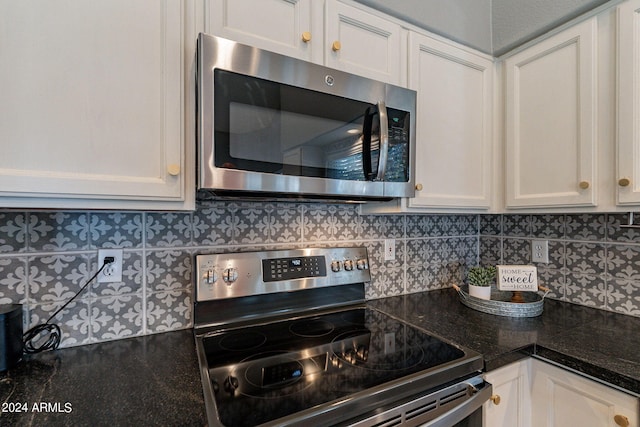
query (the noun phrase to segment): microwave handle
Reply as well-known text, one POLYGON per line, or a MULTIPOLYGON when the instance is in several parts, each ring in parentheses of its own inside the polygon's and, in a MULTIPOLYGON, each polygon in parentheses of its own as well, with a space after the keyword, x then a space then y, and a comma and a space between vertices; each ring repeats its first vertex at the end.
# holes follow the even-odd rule
POLYGON ((376 180, 381 182, 384 178, 387 166, 389 145, 388 118, 386 106, 384 101, 378 101, 378 108, 380 124, 380 148, 376 180))
POLYGON ((364 115, 363 130, 362 136, 363 152, 363 169, 365 180, 373 180, 373 175, 371 158, 372 130, 373 114, 370 113, 371 108, 367 108, 364 115))

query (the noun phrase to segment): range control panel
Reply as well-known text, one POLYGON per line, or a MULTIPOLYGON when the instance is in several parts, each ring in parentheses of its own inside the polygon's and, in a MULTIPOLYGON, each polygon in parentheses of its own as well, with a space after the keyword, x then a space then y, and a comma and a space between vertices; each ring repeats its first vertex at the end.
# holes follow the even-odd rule
POLYGON ((311 248, 307 249, 196 255, 195 260, 196 301, 203 301, 289 291, 319 287, 361 283, 370 281, 369 261, 366 247, 341 247, 339 248, 311 248))

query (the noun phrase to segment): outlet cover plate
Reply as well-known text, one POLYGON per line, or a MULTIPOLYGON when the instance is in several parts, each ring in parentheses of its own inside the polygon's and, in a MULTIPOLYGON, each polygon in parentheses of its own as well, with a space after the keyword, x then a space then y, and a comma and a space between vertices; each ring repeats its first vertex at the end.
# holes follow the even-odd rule
POLYGON ((385 239, 384 244, 384 260, 387 261, 391 261, 395 260, 396 255, 395 240, 393 239, 385 239))
POLYGON ((114 257, 115 261, 105 267, 98 276, 98 283, 122 282, 123 251, 122 249, 100 249, 98 252, 98 269, 102 266, 105 257, 114 257))
POLYGON ((548 240, 532 240, 531 245, 531 261, 535 263, 549 263, 549 257, 548 240))

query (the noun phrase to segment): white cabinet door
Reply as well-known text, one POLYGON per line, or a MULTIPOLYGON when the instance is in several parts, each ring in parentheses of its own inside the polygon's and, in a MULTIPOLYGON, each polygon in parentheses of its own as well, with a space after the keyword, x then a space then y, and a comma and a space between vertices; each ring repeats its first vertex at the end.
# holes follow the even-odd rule
POLYGON ((417 208, 463 208, 483 211, 490 207, 491 182, 492 136, 493 63, 490 59, 435 39, 411 32, 409 48, 409 87, 417 91, 416 178, 416 196, 409 201, 409 206, 417 208))
POLYGON ((370 78, 395 84, 402 85, 401 70, 401 62, 407 60, 402 54, 402 30, 400 25, 368 12, 362 9, 333 0, 327 0, 326 5, 325 65, 332 68, 338 69, 370 78))
POLYGON ((565 370, 537 360, 532 360, 532 425, 538 427, 561 427, 568 426, 595 427, 625 425, 632 427, 637 427, 639 419, 638 398, 632 396, 565 370), (624 424, 623 419, 628 419, 629 424, 624 424))
POLYGON ((484 404, 483 413, 483 426, 488 427, 531 427, 530 390, 530 359, 523 360, 489 372, 484 375, 486 381, 493 385, 493 394, 492 399, 484 404))
MULTIPOLYGON (((184 45, 183 40, 184 4, 179 1, 132 2, 128 0, 50 1, 25 1, 0 3, 0 94, 0 143, 3 147, 0 160, 0 206, 74 207, 113 207, 127 204, 108 204, 105 200, 120 200, 181 202, 185 197, 184 110, 184 45)), ((161 207, 179 207, 170 202, 161 207)))
POLYGON ((617 202, 620 205, 636 204, 640 203, 640 78, 640 31, 640 0, 630 0, 618 6, 618 75, 617 94, 618 98, 617 151, 618 158, 617 165, 617 177, 618 181, 617 202))
POLYGON ((512 56, 505 60, 506 90, 506 130, 505 139, 506 157, 506 208, 584 206, 596 206, 596 174, 595 157, 597 121, 596 116, 596 96, 597 76, 596 49, 597 19, 595 17, 574 26, 512 56))
POLYGON ((312 61, 312 50, 317 46, 320 51, 323 41, 321 25, 312 28, 312 0, 206 0, 207 9, 205 32, 240 42, 252 46, 308 61, 312 61))

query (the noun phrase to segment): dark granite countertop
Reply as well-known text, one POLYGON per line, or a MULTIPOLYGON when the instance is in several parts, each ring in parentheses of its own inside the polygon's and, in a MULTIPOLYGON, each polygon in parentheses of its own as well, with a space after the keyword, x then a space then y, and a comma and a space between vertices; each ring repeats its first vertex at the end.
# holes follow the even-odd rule
POLYGON ((460 303, 456 292, 452 288, 369 301, 372 307, 419 327, 459 345, 478 352, 484 356, 486 370, 490 371, 530 355, 546 359, 640 395, 640 318, 618 314, 548 299, 544 302, 544 310, 541 316, 530 318, 517 318, 497 316, 476 311, 460 303))
MULTIPOLYGON (((29 357, 28 361, 0 375, 0 401, 4 403, 28 403, 27 413, 5 412, 0 414, 0 425, 22 426, 27 425, 206 425, 205 409, 192 330, 179 331, 59 350, 29 357), (33 412, 33 404, 50 404, 54 412, 33 412)), ((640 319, 551 300, 546 300, 543 314, 538 317, 521 319, 495 316, 475 311, 461 304, 454 289, 441 290, 368 301, 370 306, 403 320, 456 344, 484 354, 486 370, 492 370, 530 355, 545 358, 640 395, 640 319)))
POLYGON ((101 426, 128 425, 201 426, 206 425, 205 409, 192 329, 57 350, 28 357, 28 361, 22 362, 15 368, 0 374, 0 402, 14 404, 12 408, 4 407, 5 411, 0 414, 0 425, 23 426, 101 426), (17 403, 27 405, 27 413, 15 413, 17 403), (33 405, 51 404, 49 409, 43 408, 44 412, 34 411, 33 405))

